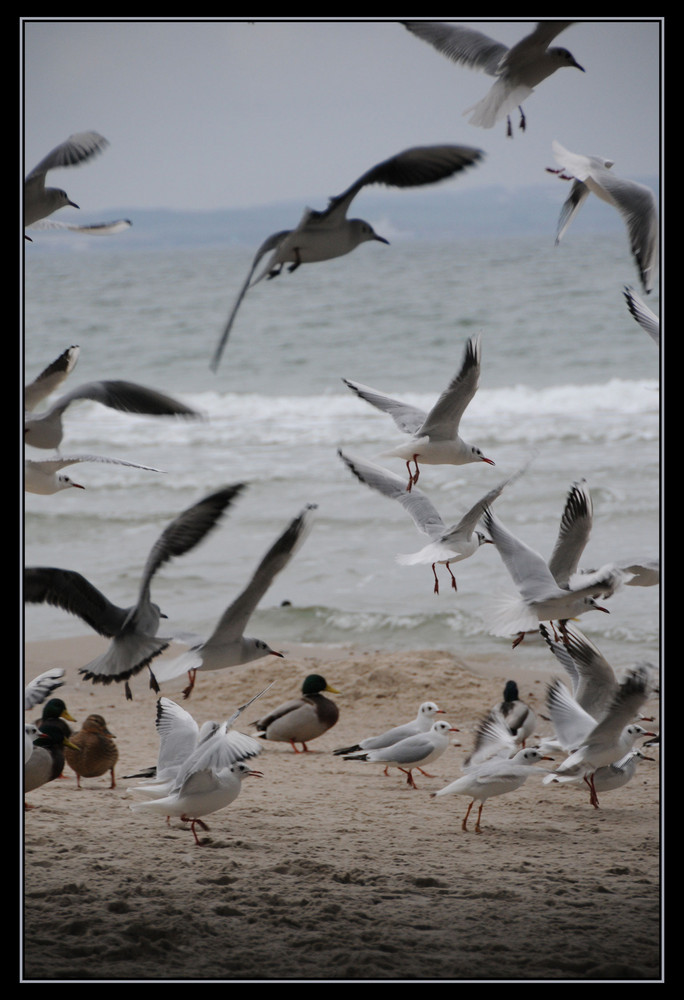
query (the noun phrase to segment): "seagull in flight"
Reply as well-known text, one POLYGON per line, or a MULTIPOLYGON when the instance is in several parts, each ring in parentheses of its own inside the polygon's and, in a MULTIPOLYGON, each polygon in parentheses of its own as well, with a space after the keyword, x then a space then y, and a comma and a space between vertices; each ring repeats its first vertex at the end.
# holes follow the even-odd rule
POLYGON ((258 249, 247 277, 237 297, 210 364, 212 370, 216 372, 239 307, 248 290, 266 277, 272 279, 280 274, 284 265, 288 264, 288 271, 293 272, 302 264, 328 260, 345 255, 365 241, 377 241, 387 244, 388 240, 377 234, 369 223, 361 219, 347 219, 347 212, 352 201, 365 186, 377 184, 400 188, 422 186, 443 180, 479 162, 485 154, 477 148, 456 145, 440 145, 409 148, 370 168, 341 194, 331 198, 326 209, 319 211, 307 207, 296 229, 279 231, 268 237, 258 249), (262 271, 252 279, 265 254, 270 255, 262 271))
POLYGON ((534 30, 510 48, 503 44, 472 28, 431 20, 401 22, 412 33, 455 62, 470 68, 483 71, 497 79, 484 98, 464 111, 464 115, 471 113, 470 124, 484 128, 491 128, 506 115, 507 121, 507 136, 513 136, 509 113, 517 106, 520 113, 520 130, 525 131, 526 121, 521 105, 533 92, 536 86, 560 68, 571 66, 585 72, 566 48, 549 47, 551 42, 575 21, 546 20, 538 22, 534 30))
POLYGON ((83 384, 60 396, 47 410, 25 414, 25 444, 40 448, 58 449, 63 437, 63 416, 70 405, 80 400, 90 400, 122 412, 161 416, 178 416, 188 418, 199 418, 200 413, 172 397, 153 389, 131 382, 119 380, 101 380, 83 384))
POLYGON ((411 436, 410 442, 399 446, 386 454, 405 459, 409 478, 407 491, 417 484, 420 473, 419 463, 437 465, 444 464, 461 465, 481 461, 491 465, 495 464, 493 460, 484 456, 480 448, 466 443, 459 435, 460 422, 464 412, 476 393, 479 383, 481 363, 481 345, 479 335, 467 341, 461 366, 428 414, 412 405, 401 402, 365 385, 345 379, 344 383, 361 398, 391 416, 399 429, 411 436), (411 462, 416 467, 414 472, 411 468, 411 462))
POLYGON ((103 136, 93 130, 73 134, 65 141, 49 152, 31 171, 25 179, 24 194, 24 226, 30 226, 65 206, 80 208, 68 196, 64 190, 45 186, 46 176, 49 171, 61 167, 77 166, 103 151, 110 144, 103 136))
POLYGON ((24 386, 24 407, 25 411, 31 412, 48 397, 59 388, 74 368, 79 358, 80 348, 76 345, 72 345, 64 351, 29 383, 24 386))
POLYGON ((61 473, 62 469, 71 465, 84 462, 92 462, 121 465, 153 472, 161 472, 162 470, 114 458, 86 454, 74 456, 56 456, 52 459, 42 460, 25 460, 24 485, 25 492, 36 494, 49 495, 71 488, 85 489, 84 486, 74 481, 67 475, 61 473))
POLYGON ((643 329, 659 347, 660 342, 660 319, 652 311, 629 286, 626 285, 623 293, 630 313, 643 329))
POLYGON ((82 575, 74 571, 50 567, 26 567, 24 573, 24 601, 31 603, 48 603, 79 617, 99 634, 112 640, 106 652, 78 670, 89 681, 106 684, 124 681, 127 700, 132 698, 127 679, 147 666, 150 671, 150 686, 158 692, 158 685, 148 664, 167 648, 171 639, 157 637, 160 619, 164 617, 158 605, 151 601, 150 592, 151 583, 158 570, 172 558, 188 553, 217 525, 223 513, 244 488, 244 484, 236 484, 217 491, 183 511, 166 527, 151 549, 143 571, 136 602, 131 608, 122 608, 113 604, 82 575))
POLYGON ((658 257, 659 226, 655 196, 650 188, 637 182, 621 179, 612 172, 613 161, 601 157, 572 153, 555 140, 551 143, 553 152, 560 169, 546 168, 548 172, 556 174, 562 179, 573 181, 569 195, 561 209, 555 241, 558 245, 575 215, 591 192, 618 210, 626 224, 632 254, 636 263, 643 290, 648 295, 652 289, 658 257))
POLYGON ((212 671, 240 665, 270 655, 282 657, 283 653, 272 649, 265 641, 243 635, 244 631, 259 602, 270 587, 276 575, 284 569, 311 529, 313 513, 317 505, 309 504, 288 526, 264 556, 246 587, 223 613, 211 635, 204 640, 197 636, 178 636, 179 641, 193 643, 188 651, 176 659, 161 663, 155 671, 158 682, 168 681, 187 671, 190 682, 183 692, 186 699, 191 695, 198 671, 212 671))
POLYGON ((524 468, 495 487, 481 498, 453 525, 447 526, 429 498, 417 488, 408 493, 402 478, 372 463, 346 456, 340 449, 338 455, 354 475, 363 483, 389 498, 397 500, 413 519, 418 530, 428 536, 430 540, 422 549, 413 554, 397 556, 397 561, 404 565, 431 563, 434 579, 434 593, 439 594, 439 583, 435 568, 437 562, 445 565, 451 577, 451 587, 457 591, 457 584, 449 564, 469 558, 484 544, 491 541, 481 532, 475 529, 486 509, 498 498, 505 488, 522 474, 524 468))

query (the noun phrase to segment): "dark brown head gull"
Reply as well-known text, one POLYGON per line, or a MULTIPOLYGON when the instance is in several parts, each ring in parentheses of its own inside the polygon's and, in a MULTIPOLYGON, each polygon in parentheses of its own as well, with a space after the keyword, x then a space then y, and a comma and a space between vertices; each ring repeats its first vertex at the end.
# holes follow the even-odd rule
POLYGON ((122 412, 158 416, 172 416, 190 418, 199 418, 201 414, 185 404, 166 394, 139 384, 121 380, 101 380, 83 384, 61 396, 44 411, 25 414, 25 444, 44 449, 59 449, 63 435, 62 419, 68 407, 80 400, 89 400, 122 412))
POLYGON ((481 150, 466 146, 440 145, 407 149, 370 168, 342 193, 330 199, 327 208, 322 211, 306 208, 296 229, 279 231, 268 237, 257 251, 246 279, 237 297, 210 364, 211 370, 216 371, 240 305, 248 290, 266 277, 273 278, 280 274, 284 265, 289 264, 288 271, 293 272, 302 264, 329 260, 348 254, 365 241, 389 242, 377 234, 369 223, 361 219, 347 219, 347 212, 354 198, 366 186, 376 184, 400 188, 423 186, 441 181, 477 163, 484 155, 481 150), (266 254, 270 254, 262 271, 254 278, 258 266, 266 254))
POLYGON ((80 207, 68 198, 65 190, 45 186, 46 175, 50 171, 58 168, 80 165, 100 152, 108 145, 108 141, 94 130, 73 134, 65 141, 49 152, 30 172, 25 179, 24 194, 24 225, 28 226, 50 215, 64 206, 80 207))
POLYGON ((183 692, 185 699, 190 696, 194 688, 198 671, 215 671, 237 666, 269 655, 281 657, 285 654, 270 648, 266 641, 244 635, 244 631, 252 615, 278 573, 284 569, 309 533, 316 505, 310 504, 293 520, 276 540, 262 559, 248 584, 222 614, 211 635, 205 640, 195 636, 178 636, 178 642, 191 643, 189 651, 176 659, 163 662, 155 671, 159 683, 167 681, 188 672, 189 683, 183 692))
POLYGON ((395 399, 360 383, 344 379, 344 383, 362 399, 391 416, 398 428, 410 436, 410 440, 385 454, 404 458, 409 476, 407 491, 417 484, 420 473, 419 464, 460 465, 481 461, 491 465, 495 464, 493 460, 484 456, 480 448, 466 443, 459 435, 460 422, 479 385, 481 362, 481 346, 479 335, 468 340, 459 370, 428 413, 418 408, 395 399), (411 462, 416 469, 412 473, 411 462))
MULTIPOLYGON (((49 603, 79 617, 98 633, 112 640, 107 651, 78 671, 88 680, 105 684, 124 681, 127 699, 131 697, 128 679, 147 666, 167 648, 171 639, 157 637, 160 620, 163 615, 158 605, 151 601, 150 587, 157 571, 171 559, 187 553, 203 540, 218 523, 222 515, 244 488, 244 484, 236 484, 215 492, 189 507, 170 522, 151 549, 144 567, 136 602, 132 607, 122 608, 113 604, 82 575, 74 571, 51 567, 27 567, 24 572, 24 600, 29 603, 49 603)), ((150 668, 150 685, 157 690, 156 681, 150 668)))
POLYGON ((632 254, 637 267, 643 290, 647 295, 652 290, 658 258, 659 227, 656 201, 652 190, 647 186, 637 182, 620 178, 612 171, 613 161, 601 157, 572 153, 554 139, 551 146, 559 169, 546 168, 550 172, 555 173, 565 180, 573 180, 570 193, 561 209, 555 241, 558 245, 571 222, 590 192, 617 209, 626 224, 632 254))
POLYGON ((536 86, 560 68, 571 67, 584 71, 566 48, 548 46, 563 31, 575 22, 552 20, 538 22, 534 29, 511 48, 472 28, 438 21, 401 21, 409 31, 428 43, 451 60, 472 69, 481 70, 491 76, 496 77, 496 81, 482 100, 464 111, 463 115, 471 113, 470 124, 484 128, 491 128, 506 115, 507 121, 507 135, 512 136, 512 130, 509 115, 517 106, 520 112, 520 127, 524 132, 526 121, 521 105, 533 92, 536 86))

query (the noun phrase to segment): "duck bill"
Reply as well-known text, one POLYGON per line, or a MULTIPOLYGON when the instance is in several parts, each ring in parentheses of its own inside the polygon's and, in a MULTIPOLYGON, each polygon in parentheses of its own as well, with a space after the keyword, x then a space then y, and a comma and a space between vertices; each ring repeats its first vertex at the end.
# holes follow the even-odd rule
POLYGON ((341 694, 338 690, 331 686, 327 684, 324 690, 330 693, 341 694))

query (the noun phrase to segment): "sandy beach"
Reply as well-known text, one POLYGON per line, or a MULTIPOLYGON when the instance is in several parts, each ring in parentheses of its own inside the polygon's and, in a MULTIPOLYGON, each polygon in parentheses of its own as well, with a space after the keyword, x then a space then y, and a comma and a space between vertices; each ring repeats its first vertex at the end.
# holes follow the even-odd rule
MULTIPOLYGON (((511 672, 507 648, 485 660, 465 662, 446 650, 394 654, 319 646, 291 648, 285 660, 269 658, 231 670, 199 676, 191 699, 182 701, 183 677, 164 685, 162 693, 184 705, 198 721, 223 717, 274 680, 273 688, 244 714, 236 728, 253 733, 248 723, 298 692, 304 676, 319 671, 338 691, 339 723, 298 755, 287 744, 266 742, 256 764, 265 776, 246 780, 236 802, 209 817, 204 846, 196 846, 188 823, 130 811, 136 796, 123 776, 157 762, 156 695, 149 689, 147 670, 132 680, 133 700, 126 702, 122 685, 93 685, 80 679, 78 669, 104 647, 101 638, 88 638, 27 644, 26 681, 51 666, 65 667, 67 681, 59 691, 78 726, 90 712, 104 715, 121 752, 113 790, 107 776, 83 780, 81 791, 68 764, 62 777, 25 796, 33 807, 24 813, 23 981, 197 980, 202 981, 347 980, 522 981, 661 980, 659 750, 627 786, 602 795, 599 810, 592 807, 584 787, 546 785, 532 778, 517 792, 488 800, 482 815, 482 834, 461 831, 469 797, 452 795, 434 799, 429 795, 457 777, 478 721, 500 697, 511 672), (333 757, 332 750, 413 718, 421 701, 435 700, 455 728, 454 743, 410 789, 402 772, 333 757)), ((547 681, 561 671, 535 672, 520 667, 515 674, 521 697, 542 715, 547 681)), ((654 695, 644 710, 659 728, 660 704, 654 695)), ((550 724, 539 718, 538 735, 549 735, 550 724)))

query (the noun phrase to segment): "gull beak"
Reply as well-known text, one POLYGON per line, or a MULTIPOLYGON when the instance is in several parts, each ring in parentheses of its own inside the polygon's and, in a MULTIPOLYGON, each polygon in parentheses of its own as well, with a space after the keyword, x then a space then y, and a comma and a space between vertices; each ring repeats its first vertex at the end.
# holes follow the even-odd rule
POLYGON ((542 755, 541 760, 545 760, 552 761, 554 760, 554 758, 550 756, 543 756, 542 755))
POLYGON ((492 460, 483 456, 482 461, 493 466, 495 465, 495 462, 492 460))
POLYGON ((256 770, 250 770, 244 775, 246 777, 251 776, 260 777, 264 777, 263 772, 256 770))
POLYGON ((602 606, 596 605, 595 604, 595 609, 609 614, 610 613, 609 609, 606 608, 602 606))
POLYGON ((279 657, 283 658, 285 654, 282 652, 271 650, 269 650, 270 654, 279 657))
POLYGON ((573 60, 573 61, 572 65, 576 68, 583 72, 585 72, 585 70, 580 64, 573 60))
POLYGON ((80 210, 80 206, 73 202, 68 199, 67 198, 67 202, 70 206, 80 210))
POLYGON ((381 242, 387 245, 390 245, 388 240, 376 234, 374 236, 374 240, 381 242))
POLYGON ((72 482, 71 485, 75 488, 85 489, 86 488, 82 485, 75 482, 72 482))
POLYGON ((494 544, 493 540, 488 538, 483 538, 482 544, 494 544))

